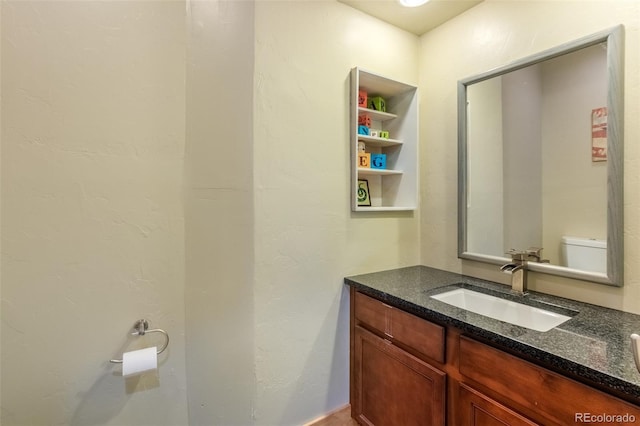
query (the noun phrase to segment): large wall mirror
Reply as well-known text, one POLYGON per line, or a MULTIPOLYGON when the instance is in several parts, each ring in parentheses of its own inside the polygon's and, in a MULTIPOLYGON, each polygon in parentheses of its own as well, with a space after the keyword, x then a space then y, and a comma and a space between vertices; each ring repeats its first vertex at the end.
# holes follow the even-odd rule
POLYGON ((499 264, 509 261, 508 251, 542 247, 542 259, 528 262, 529 270, 617 286, 623 285, 623 27, 619 26, 560 46, 459 82, 458 92, 459 172, 459 213, 458 250, 460 258, 499 264))

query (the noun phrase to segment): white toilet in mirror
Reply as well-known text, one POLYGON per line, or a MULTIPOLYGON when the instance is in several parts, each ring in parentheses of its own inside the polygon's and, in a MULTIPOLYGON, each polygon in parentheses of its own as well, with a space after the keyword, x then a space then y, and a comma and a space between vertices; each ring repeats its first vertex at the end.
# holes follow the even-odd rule
POLYGON ((605 240, 583 238, 564 236, 562 238, 562 253, 565 266, 573 269, 577 269, 606 274, 607 270, 607 244, 605 240))

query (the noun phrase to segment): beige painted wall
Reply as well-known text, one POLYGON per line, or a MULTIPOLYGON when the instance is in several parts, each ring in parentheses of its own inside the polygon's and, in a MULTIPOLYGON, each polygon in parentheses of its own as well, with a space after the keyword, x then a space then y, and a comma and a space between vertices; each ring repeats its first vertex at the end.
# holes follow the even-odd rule
POLYGON ((599 46, 594 46, 589 49, 574 53, 568 57, 559 57, 542 67, 543 83, 543 120, 542 142, 543 163, 542 175, 543 197, 543 244, 545 255, 554 264, 566 265, 566 260, 561 254, 561 236, 607 239, 607 162, 591 162, 591 110, 606 105, 607 93, 607 74, 606 51, 599 46), (577 75, 572 70, 573 65, 578 63, 583 71, 577 75), (602 81, 602 85, 594 85, 592 81, 602 81))
POLYGON ((254 7, 252 2, 190 1, 188 5, 188 35, 186 95, 185 214, 186 244, 186 318, 189 421, 190 425, 253 425, 253 410, 255 390, 253 296, 254 229, 253 196, 253 118, 254 7))
POLYGON ((348 399, 348 298, 342 280, 346 275, 415 264, 419 261, 419 213, 352 215, 349 202, 348 79, 350 68, 357 65, 409 83, 417 83, 418 38, 335 2, 257 2, 226 2, 4 2, 2 8, 2 120, 12 124, 2 128, 2 340, 2 423, 6 425, 71 424, 157 425, 212 424, 299 424, 345 404, 348 399), (172 335, 168 354, 161 356, 160 381, 124 382, 107 360, 122 353, 130 324, 142 315, 172 335))
POLYGON ((541 114, 540 110, 541 96, 539 66, 533 66, 510 73, 500 78, 504 89, 502 93, 504 117, 503 115, 503 134, 504 138, 503 153, 505 184, 504 222, 503 227, 504 236, 501 251, 494 254, 501 257, 510 248, 523 249, 533 246, 545 247, 545 256, 548 247, 542 244, 542 208, 544 203, 541 192, 542 180, 540 176, 541 170, 541 114), (527 226, 522 226, 521 220, 527 217, 527 226))
POLYGON ((184 137, 185 19, 183 2, 37 2, 7 1, 2 3, 2 277, 2 392, 2 425, 187 425, 184 325, 184 244, 182 190, 184 137), (169 332, 172 345, 159 358, 159 378, 122 379, 120 367, 107 362, 137 344, 159 344, 151 335, 140 339, 127 338, 131 327, 142 316, 169 332))
POLYGON ((356 66, 408 83, 417 83, 418 38, 336 2, 256 2, 256 36, 254 130, 255 250, 255 344, 257 389, 256 424, 286 425, 299 424, 348 402, 348 300, 343 283, 343 276, 419 263, 419 213, 383 214, 351 214, 349 200, 349 70, 356 66))
POLYGON ((467 196, 467 212, 468 234, 467 247, 470 252, 480 252, 500 255, 503 251, 503 240, 504 206, 503 199, 504 187, 509 182, 503 182, 503 126, 502 79, 496 77, 471 86, 467 92, 467 119, 469 128, 474 130, 468 133, 468 179, 470 186, 467 196))
POLYGON ((428 265, 507 283, 509 277, 498 272, 496 266, 458 260, 456 246, 457 218, 453 212, 457 211, 457 184, 456 81, 480 73, 529 55, 619 24, 625 24, 625 233, 625 281, 623 289, 539 274, 530 274, 530 286, 536 290, 633 312, 640 313, 640 232, 640 163, 640 145, 636 143, 640 135, 640 122, 636 119, 640 113, 640 2, 636 1, 510 1, 486 0, 479 5, 422 37, 420 50, 421 136, 422 203, 421 243, 422 263, 428 265))
MULTIPOLYGON (((2 8, 2 317, 2 424, 187 424, 186 386, 189 382, 190 424, 299 424, 348 402, 348 302, 342 280, 344 276, 420 263, 464 272, 504 281, 492 266, 460 262, 456 256, 456 80, 619 22, 627 24, 627 118, 639 115, 639 10, 636 2, 577 8, 569 3, 538 3, 539 12, 523 1, 515 5, 489 1, 420 40, 337 2, 259 2, 255 4, 197 3, 167 2, 4 2, 2 8), (421 117, 431 124, 421 128, 422 206, 416 213, 352 214, 349 207, 348 71, 356 65, 421 87, 421 117), (160 386, 147 382, 128 387, 105 360, 119 353, 130 323, 141 314, 172 333, 172 345, 160 371, 160 386)), ((638 174, 640 147, 626 146, 627 286, 620 290, 568 280, 534 276, 533 285, 538 289, 638 312, 640 266, 633 265, 640 252, 638 174)), ((640 136, 637 120, 627 119, 627 141, 640 136)))

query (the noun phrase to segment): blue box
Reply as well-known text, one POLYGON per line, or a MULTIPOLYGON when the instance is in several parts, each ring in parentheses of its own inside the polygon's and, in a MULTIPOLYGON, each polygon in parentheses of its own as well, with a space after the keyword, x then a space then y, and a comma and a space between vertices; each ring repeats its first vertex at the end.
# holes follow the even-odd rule
POLYGON ((373 169, 386 169, 386 154, 371 154, 370 163, 370 167, 373 169))
POLYGON ((369 129, 367 126, 363 125, 359 125, 358 128, 358 134, 363 135, 369 135, 369 129))

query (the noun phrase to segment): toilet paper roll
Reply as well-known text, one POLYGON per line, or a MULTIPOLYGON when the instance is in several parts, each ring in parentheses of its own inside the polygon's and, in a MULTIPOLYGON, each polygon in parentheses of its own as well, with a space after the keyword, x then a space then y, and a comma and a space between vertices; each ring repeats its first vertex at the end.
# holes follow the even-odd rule
POLYGON ((128 377, 137 375, 157 369, 157 347, 151 347, 143 349, 123 353, 123 365, 122 369, 123 377, 128 377))

